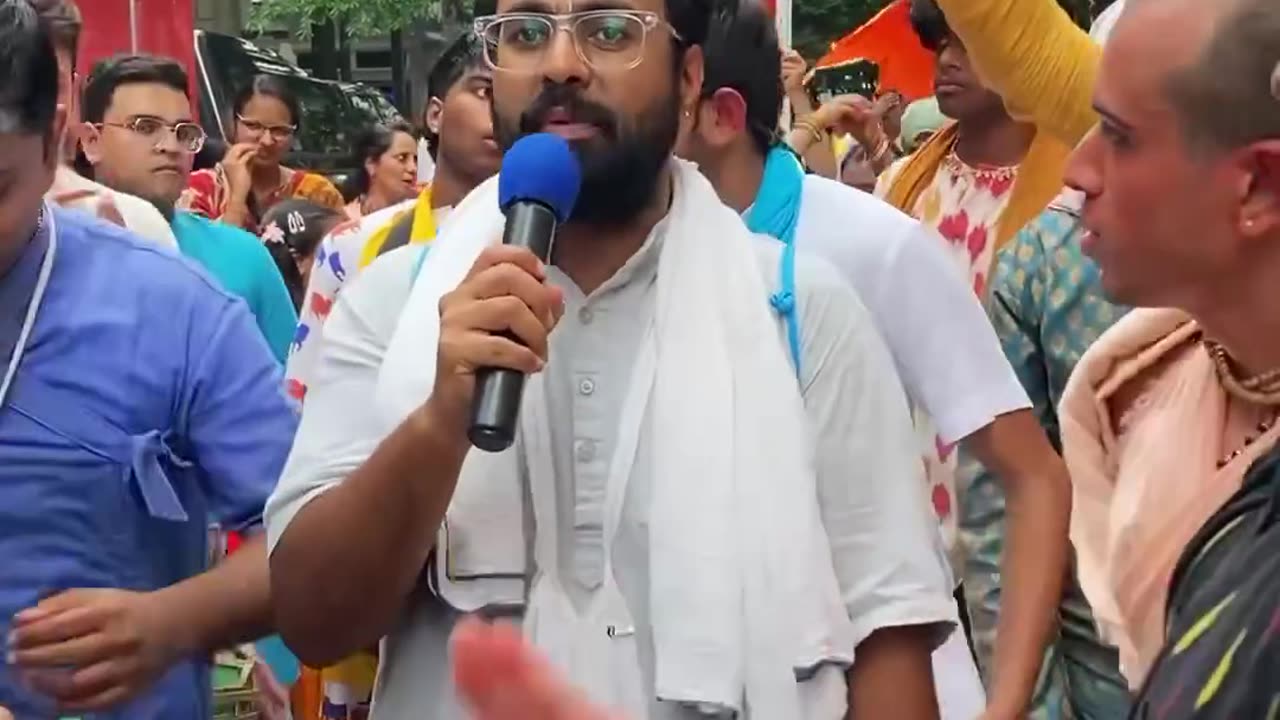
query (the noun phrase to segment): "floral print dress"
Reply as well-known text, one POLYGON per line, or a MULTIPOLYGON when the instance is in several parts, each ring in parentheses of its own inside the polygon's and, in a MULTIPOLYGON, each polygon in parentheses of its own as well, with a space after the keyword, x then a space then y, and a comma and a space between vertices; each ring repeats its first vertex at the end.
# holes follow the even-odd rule
MULTIPOLYGON (((246 219, 243 229, 255 235, 260 233, 259 221, 262 215, 275 204, 290 199, 299 199, 342 212, 346 206, 341 194, 331 181, 319 174, 282 168, 283 177, 281 186, 256 208, 256 213, 246 219)), ((226 213, 230 200, 230 182, 222 166, 218 164, 215 168, 191 172, 187 188, 179 199, 176 207, 218 221, 226 213)))

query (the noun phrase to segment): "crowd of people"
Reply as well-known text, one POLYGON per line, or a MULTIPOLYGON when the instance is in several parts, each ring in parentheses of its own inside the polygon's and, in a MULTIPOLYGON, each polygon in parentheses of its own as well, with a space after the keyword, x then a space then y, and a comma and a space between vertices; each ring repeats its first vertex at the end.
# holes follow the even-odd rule
POLYGON ((200 720, 243 713, 269 720, 591 720, 648 718, 1054 720, 1273 718, 1280 708, 1280 320, 1267 297, 1280 283, 1280 5, 1273 0, 1125 0, 1098 5, 1092 35, 1053 0, 909 0, 914 29, 937 60, 933 97, 812 95, 805 60, 779 43, 769 9, 754 0, 619 0, 582 9, 560 0, 498 0, 433 65, 417 122, 355 129, 350 174, 340 182, 285 164, 305 112, 283 82, 257 76, 236 95, 220 133, 200 124, 181 64, 148 54, 112 57, 76 74, 82 22, 73 0, 0 0, 0 208, 0 552, 0 717, 200 720), (505 152, 532 133, 554 133, 571 146, 583 180, 547 260, 503 243, 498 181, 505 152), (528 374, 514 448, 487 454, 466 436, 478 371, 498 367, 528 374), (229 684, 210 674, 215 655, 230 653, 248 674, 229 684))

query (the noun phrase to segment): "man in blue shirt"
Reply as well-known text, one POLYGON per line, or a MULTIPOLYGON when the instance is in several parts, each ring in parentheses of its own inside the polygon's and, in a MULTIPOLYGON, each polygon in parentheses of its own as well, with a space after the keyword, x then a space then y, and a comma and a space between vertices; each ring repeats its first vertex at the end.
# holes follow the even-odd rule
POLYGON ((257 529, 264 503, 284 463, 295 427, 295 412, 282 393, 279 368, 244 306, 188 261, 87 215, 52 209, 42 201, 57 166, 63 115, 57 104, 57 63, 48 34, 25 0, 0 0, 0 166, 0 634, 7 642, 0 668, 0 705, 22 719, 88 714, 108 720, 199 720, 210 717, 210 651, 265 635, 271 630, 267 561, 257 529), (251 532, 244 549, 210 569, 207 527, 212 523, 251 532))
POLYGON ((171 60, 147 56, 122 56, 99 62, 87 78, 82 100, 83 146, 96 180, 113 189, 135 195, 151 202, 169 221, 182 253, 200 263, 229 291, 245 299, 278 360, 285 361, 298 321, 290 295, 271 257, 256 237, 239 229, 173 209, 178 198, 187 185, 192 159, 204 143, 205 133, 194 121, 187 92, 189 78, 181 66, 171 60))

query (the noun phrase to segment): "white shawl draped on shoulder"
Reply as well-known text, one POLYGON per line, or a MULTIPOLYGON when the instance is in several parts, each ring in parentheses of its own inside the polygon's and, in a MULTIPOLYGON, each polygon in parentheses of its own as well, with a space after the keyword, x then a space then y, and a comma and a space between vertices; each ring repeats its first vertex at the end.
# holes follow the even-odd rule
MULTIPOLYGON (((655 694, 664 700, 749 708, 750 717, 769 720, 842 717, 845 697, 825 682, 796 683, 796 672, 825 662, 852 663, 851 627, 839 591, 818 507, 812 445, 800 393, 759 268, 754 238, 693 165, 673 160, 674 194, 659 263, 654 331, 656 360, 646 418, 653 468, 650 509, 650 613, 655 651, 655 694)), ((517 442, 511 450, 495 456, 474 450, 468 455, 439 540, 438 591, 451 605, 464 610, 524 599, 527 544, 519 469, 551 468, 549 459, 521 455, 546 444, 517 442)), ((490 180, 460 204, 430 251, 387 353, 376 400, 392 422, 405 416, 430 393, 434 375, 441 296, 460 283, 484 247, 500 241, 504 218, 498 211, 496 180, 490 180)), ((527 391, 523 402, 522 429, 532 414, 546 416, 541 392, 527 391)), ((534 634, 543 639, 557 630, 543 627, 534 634)), ((639 427, 623 427, 619 434, 640 433, 639 427)))

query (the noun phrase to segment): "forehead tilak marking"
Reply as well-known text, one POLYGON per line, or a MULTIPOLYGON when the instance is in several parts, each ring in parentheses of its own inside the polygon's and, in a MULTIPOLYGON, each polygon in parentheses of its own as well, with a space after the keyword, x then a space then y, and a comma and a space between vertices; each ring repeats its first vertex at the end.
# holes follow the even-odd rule
POLYGON ((1271 77, 1271 92, 1274 98, 1278 101, 1280 101, 1280 61, 1278 61, 1271 77))

